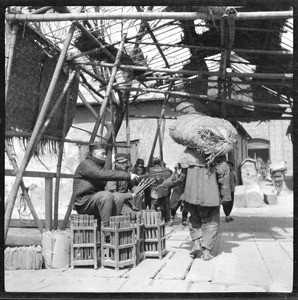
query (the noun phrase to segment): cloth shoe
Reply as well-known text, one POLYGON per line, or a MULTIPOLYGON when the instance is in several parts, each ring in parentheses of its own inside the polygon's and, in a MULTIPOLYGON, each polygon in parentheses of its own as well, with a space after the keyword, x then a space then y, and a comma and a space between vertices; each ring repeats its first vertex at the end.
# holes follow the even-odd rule
POLYGON ((233 218, 230 216, 226 216, 225 219, 226 223, 227 222, 233 221, 233 218))
POLYGON ((194 258, 197 256, 202 249, 201 246, 201 239, 195 239, 194 241, 194 245, 190 253, 190 256, 194 258))
POLYGON ((212 259, 213 259, 213 255, 211 254, 209 249, 203 248, 203 253, 202 258, 204 261, 208 261, 212 259))

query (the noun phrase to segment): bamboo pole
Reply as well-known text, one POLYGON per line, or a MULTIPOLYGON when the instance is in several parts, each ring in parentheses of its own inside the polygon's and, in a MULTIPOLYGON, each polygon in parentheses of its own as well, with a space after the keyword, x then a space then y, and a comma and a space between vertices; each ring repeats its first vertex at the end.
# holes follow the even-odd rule
MULTIPOLYGON (((149 21, 157 19, 193 20, 200 19, 206 20, 209 19, 209 15, 204 13, 194 12, 124 12, 110 13, 102 12, 98 13, 64 13, 62 14, 56 13, 40 15, 18 14, 6 14, 5 18, 7 21, 34 22, 44 22, 63 21, 96 20, 121 20, 125 19, 134 20, 147 20, 149 21)), ((261 11, 257 12, 237 12, 234 20, 251 20, 274 19, 284 19, 293 18, 293 11, 268 11, 264 12, 261 11)), ((222 17, 214 15, 214 19, 219 19, 222 17)))
MULTIPOLYGON (((231 48, 231 52, 232 51, 239 53, 259 54, 274 55, 280 56, 281 55, 287 55, 291 56, 293 55, 293 51, 281 50, 271 50, 247 49, 235 48, 231 48)), ((189 48, 201 50, 221 51, 221 48, 219 47, 203 46, 199 46, 182 44, 158 43, 161 46, 168 47, 189 48)), ((142 42, 128 41, 125 43, 144 45, 156 45, 156 43, 148 42, 142 42)))
MULTIPOLYGON (((149 23, 145 20, 143 20, 144 23, 148 31, 151 38, 156 45, 156 47, 161 56, 164 61, 166 67, 169 68, 170 68, 170 66, 157 40, 157 39, 151 29, 149 23)), ((142 12, 140 6, 136 6, 136 8, 138 12, 142 12)))
POLYGON ((54 203, 54 225, 53 223, 54 230, 57 230, 58 226, 58 220, 59 200, 60 180, 62 164, 63 154, 64 144, 63 140, 66 136, 67 132, 67 128, 68 112, 70 97, 70 92, 68 88, 65 104, 64 113, 63 127, 62 130, 62 136, 61 134, 62 139, 59 146, 59 151, 57 167, 55 184, 54 203))
MULTIPOLYGON (((208 76, 219 76, 220 72, 201 71, 197 71, 177 69, 155 68, 144 67, 131 65, 119 65, 119 69, 128 69, 144 71, 151 72, 162 72, 172 74, 198 75, 201 77, 208 76)), ((271 79, 292 80, 293 78, 293 74, 285 73, 286 74, 278 73, 245 73, 227 72, 226 76, 228 77, 245 78, 249 77, 253 78, 266 79, 271 79)), ((86 63, 79 63, 86 65, 93 65, 109 67, 113 67, 113 64, 103 62, 97 63, 88 62, 86 63)))
MULTIPOLYGON (((31 201, 30 197, 23 181, 23 179, 20 184, 22 191, 25 197, 25 200, 29 208, 37 226, 40 232, 43 233, 43 226, 39 219, 37 214, 31 201)), ((12 153, 10 145, 9 146, 6 140, 5 141, 5 151, 14 170, 14 173, 18 172, 18 166, 16 161, 12 153)))
POLYGON ((78 95, 84 104, 94 117, 96 120, 98 117, 98 115, 92 107, 88 102, 81 92, 79 91, 78 90, 78 95))
POLYGON ((82 66, 80 66, 80 69, 87 74, 97 80, 102 84, 105 85, 107 84, 105 80, 102 77, 95 74, 91 72, 82 66))
MULTIPOLYGON (((162 90, 150 88, 137 88, 133 87, 129 88, 125 87, 119 87, 120 90, 140 91, 145 92, 150 92, 166 94, 167 95, 178 96, 182 98, 194 98, 207 101, 218 102, 222 102, 223 100, 221 99, 210 97, 203 95, 194 94, 181 92, 174 91, 162 90)), ((233 100, 231 101, 227 100, 225 101, 228 105, 229 104, 242 107, 247 106, 263 107, 272 108, 290 108, 291 106, 287 104, 262 103, 258 103, 241 100, 233 100)))
POLYGON ((6 103, 8 98, 8 94, 9 84, 11 79, 12 67, 15 53, 16 43, 18 28, 19 25, 18 24, 14 24, 12 28, 11 38, 9 48, 8 60, 6 74, 5 93, 5 103, 6 103))
MULTIPOLYGON (((157 121, 157 127, 151 150, 146 168, 146 173, 148 172, 151 165, 153 156, 155 149, 158 137, 159 137, 161 133, 160 126, 161 128, 161 123, 164 117, 166 105, 168 101, 170 98, 170 94, 167 94, 162 107, 160 116, 158 120, 157 121)), ((172 88, 172 84, 171 84, 168 91, 172 88)))
POLYGON ((53 8, 55 6, 44 6, 44 7, 37 9, 30 13, 29 13, 30 15, 35 14, 40 14, 45 12, 53 8))
POLYGON ((31 138, 29 142, 23 159, 18 173, 16 174, 16 178, 14 184, 10 193, 8 197, 8 204, 6 208, 5 215, 5 239, 6 239, 13 208, 14 206, 16 197, 22 180, 23 174, 29 162, 33 152, 33 150, 37 143, 37 139, 48 109, 52 97, 59 77, 59 75, 62 69, 67 50, 70 44, 73 34, 75 30, 75 24, 72 24, 68 32, 55 69, 46 95, 41 109, 37 120, 33 130, 31 138))
POLYGON ((100 109, 99 116, 96 122, 90 138, 90 143, 93 143, 101 121, 102 121, 103 116, 107 108, 108 101, 116 75, 124 47, 124 44, 127 34, 124 34, 116 57, 115 64, 112 65, 113 67, 112 73, 110 77, 109 84, 108 84, 105 96, 104 101, 100 109))

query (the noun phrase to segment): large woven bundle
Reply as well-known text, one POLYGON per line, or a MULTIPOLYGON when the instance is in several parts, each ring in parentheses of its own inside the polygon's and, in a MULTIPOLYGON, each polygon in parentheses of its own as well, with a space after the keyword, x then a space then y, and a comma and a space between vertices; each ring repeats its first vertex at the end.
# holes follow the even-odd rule
POLYGON ((42 247, 38 245, 39 246, 19 247, 7 247, 4 252, 5 256, 5 269, 8 270, 37 270, 42 268, 43 260, 42 251, 42 247))
POLYGON ((204 116, 197 114, 188 114, 178 118, 178 119, 170 129, 169 133, 172 139, 179 144, 195 149, 199 152, 204 153, 208 156, 208 161, 212 162, 215 157, 226 154, 233 149, 237 142, 237 132, 231 123, 223 119, 204 116))

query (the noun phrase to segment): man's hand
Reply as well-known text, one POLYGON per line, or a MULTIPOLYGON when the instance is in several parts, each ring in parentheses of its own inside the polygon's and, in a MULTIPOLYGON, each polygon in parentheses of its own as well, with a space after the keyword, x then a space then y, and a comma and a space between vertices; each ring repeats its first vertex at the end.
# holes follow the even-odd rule
POLYGON ((132 173, 130 174, 131 176, 131 180, 136 180, 140 177, 136 174, 132 173))

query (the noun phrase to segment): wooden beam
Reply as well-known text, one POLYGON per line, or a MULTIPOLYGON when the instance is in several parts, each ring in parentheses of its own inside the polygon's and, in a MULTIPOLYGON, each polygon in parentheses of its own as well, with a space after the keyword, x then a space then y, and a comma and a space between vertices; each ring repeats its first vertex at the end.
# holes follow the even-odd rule
MULTIPOLYGON (((200 19, 205 20, 209 19, 209 15, 204 13, 194 12, 132 12, 112 13, 101 12, 99 13, 56 13, 40 15, 18 14, 6 14, 5 19, 10 22, 16 21, 23 22, 46 22, 90 20, 121 20, 125 19, 134 20, 147 20, 149 21, 157 19, 193 20, 200 19)), ((259 11, 254 12, 237 12, 234 20, 251 20, 274 19, 284 19, 293 18, 293 11, 265 11, 267 12, 259 11)), ((214 19, 219 19, 222 17, 214 15, 214 19)))
MULTIPOLYGON (((278 55, 276 56, 283 55, 287 55, 291 56, 293 55, 293 51, 289 51, 283 50, 284 51, 274 50, 270 51, 270 50, 249 49, 234 48, 231 48, 231 52, 232 51, 240 53, 261 54, 272 55, 278 55)), ((161 43, 157 43, 161 46, 168 47, 189 48, 201 50, 204 50, 221 51, 221 47, 201 46, 190 45, 184 44, 179 44, 161 43)), ((156 43, 145 42, 141 42, 127 41, 127 43, 145 45, 156 45, 156 43)))
MULTIPOLYGON (((160 93, 168 95, 177 96, 181 98, 185 97, 188 98, 194 98, 207 101, 218 102, 223 102, 223 100, 218 98, 210 97, 203 95, 193 94, 189 93, 172 91, 166 90, 162 90, 150 88, 137 88, 133 87, 129 88, 125 87, 118 87, 118 89, 123 90, 139 91, 148 92, 160 93)), ((291 105, 287 104, 262 103, 257 102, 253 102, 241 100, 242 101, 234 100, 225 100, 225 103, 232 105, 244 107, 245 106, 267 107, 268 108, 291 108, 291 105)))
MULTIPOLYGON (((155 68, 144 67, 131 65, 119 65, 119 69, 128 69, 144 71, 151 72, 162 72, 172 74, 198 75, 201 77, 208 76, 219 76, 220 72, 201 71, 197 71, 177 69, 155 68)), ((275 73, 245 73, 227 72, 226 75, 228 77, 245 78, 249 77, 253 78, 266 79, 270 79, 293 80, 293 74, 285 73, 287 74, 275 73)), ((78 64, 89 65, 104 66, 109 67, 113 67, 114 65, 109 63, 101 62, 97 63, 93 62, 89 62, 83 63, 83 62, 78 64)))
MULTIPOLYGON (((51 172, 33 171, 25 171, 23 177, 43 178, 49 178, 51 179, 56 178, 56 174, 55 172, 51 172)), ((5 169, 5 176, 15 176, 14 171, 9 169, 5 169)), ((60 178, 67 178, 71 179, 75 176, 72 174, 65 174, 61 173, 60 176, 60 178)))

